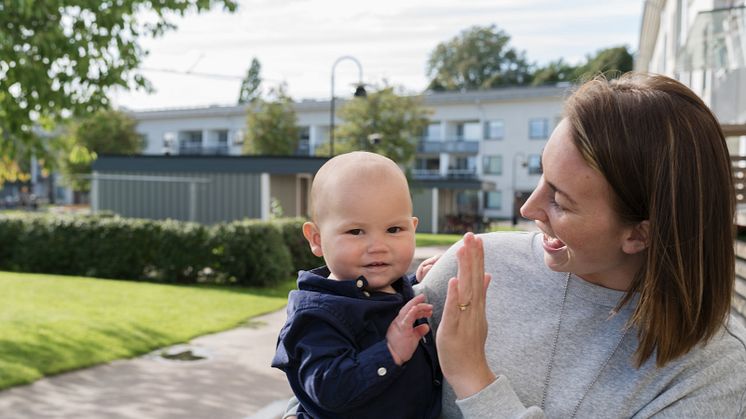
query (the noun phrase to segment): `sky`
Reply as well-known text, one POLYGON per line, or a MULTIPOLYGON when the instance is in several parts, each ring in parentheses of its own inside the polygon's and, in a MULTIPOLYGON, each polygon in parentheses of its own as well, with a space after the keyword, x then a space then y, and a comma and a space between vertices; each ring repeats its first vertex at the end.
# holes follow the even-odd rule
MULTIPOLYGON (((607 47, 626 45, 633 51, 637 50, 643 4, 642 0, 388 0, 363 1, 341 0, 240 0, 239 9, 233 13, 224 12, 219 6, 210 12, 172 19, 178 28, 156 39, 142 39, 142 46, 150 52, 143 60, 141 73, 152 83, 156 93, 118 91, 113 94, 115 105, 133 110, 229 105, 236 103, 242 78, 255 56, 261 63, 264 90, 284 84, 294 100, 312 99, 327 100, 331 97, 332 64, 341 56, 352 56, 360 62, 363 72, 363 82, 375 88, 385 82, 413 93, 421 92, 427 87, 426 64, 429 54, 439 43, 448 41, 469 27, 496 25, 511 36, 510 46, 525 52, 530 62, 542 64, 561 58, 574 64, 583 60, 585 56, 607 47)), ((358 79, 358 68, 352 60, 342 59, 335 69, 335 97, 351 96, 358 79)))

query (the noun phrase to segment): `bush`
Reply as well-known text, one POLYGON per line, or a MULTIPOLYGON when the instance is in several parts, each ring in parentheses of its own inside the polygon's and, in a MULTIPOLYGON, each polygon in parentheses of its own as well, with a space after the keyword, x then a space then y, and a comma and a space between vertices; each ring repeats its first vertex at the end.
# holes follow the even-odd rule
POLYGON ((292 272, 292 261, 290 253, 284 242, 282 234, 277 224, 268 223, 255 220, 245 220, 215 225, 211 231, 211 239, 215 270, 228 282, 233 282, 243 285, 273 285, 285 280, 292 272))
POLYGON ((322 257, 315 256, 311 251, 308 243, 303 235, 302 226, 306 220, 302 218, 288 218, 273 221, 279 226, 282 233, 284 241, 290 252, 292 258, 294 270, 306 270, 318 267, 324 265, 324 261, 322 257))
POLYGON ((286 219, 269 223, 256 220, 241 221, 207 227, 194 223, 169 220, 164 221, 122 218, 111 214, 100 216, 22 214, 0 216, 0 268, 5 270, 135 280, 145 280, 170 283, 192 283, 209 280, 246 285, 272 285, 285 280, 297 269, 308 269, 323 264, 323 259, 313 256, 302 234, 303 219, 286 219))

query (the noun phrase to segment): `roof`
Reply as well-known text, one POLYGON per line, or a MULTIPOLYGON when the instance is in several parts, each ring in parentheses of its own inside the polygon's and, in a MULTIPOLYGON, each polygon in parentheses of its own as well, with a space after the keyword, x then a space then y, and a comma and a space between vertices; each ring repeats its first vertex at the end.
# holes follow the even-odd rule
POLYGON ((100 155, 93 164, 93 172, 161 172, 168 173, 179 172, 202 173, 258 173, 281 174, 314 173, 329 159, 325 157, 288 156, 211 156, 189 155, 134 155, 130 156, 118 155, 100 155))
MULTIPOLYGON (((550 86, 528 86, 508 87, 496 89, 452 92, 426 92, 422 94, 424 106, 450 105, 457 104, 476 104, 490 102, 541 99, 547 98, 560 100, 565 97, 572 85, 561 84, 550 86)), ((131 116, 140 121, 149 120, 159 120, 172 118, 217 117, 242 117, 246 115, 250 104, 240 105, 214 105, 202 107, 178 108, 142 111, 127 111, 131 116)), ((330 107, 330 100, 303 100, 294 103, 296 112, 328 111, 330 107)), ((347 100, 337 98, 336 103, 341 104, 347 100)))

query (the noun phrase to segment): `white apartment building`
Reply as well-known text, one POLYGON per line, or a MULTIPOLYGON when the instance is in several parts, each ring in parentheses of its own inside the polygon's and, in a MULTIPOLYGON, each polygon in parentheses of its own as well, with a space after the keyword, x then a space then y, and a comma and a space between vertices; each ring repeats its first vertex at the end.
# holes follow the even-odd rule
MULTIPOLYGON (((413 139, 418 142, 416 158, 412 171, 415 211, 421 220, 422 231, 446 231, 454 227, 454 222, 480 222, 484 219, 508 219, 516 215, 516 209, 534 188, 540 177, 540 155, 543 147, 560 118, 568 86, 520 87, 468 92, 428 93, 424 95, 424 105, 431 110, 430 123, 421 138, 413 139)), ((240 155, 248 108, 241 105, 131 112, 138 123, 138 130, 146 140, 145 155, 240 155)), ((295 155, 302 156, 315 155, 315 150, 322 144, 329 141, 330 121, 330 101, 305 100, 294 104, 302 137, 295 155)), ((337 118, 334 125, 344 123, 337 118)))
POLYGON ((732 155, 746 155, 746 2, 742 0, 646 0, 644 9, 638 54, 635 66, 636 70, 668 75, 687 85, 703 99, 718 117, 729 140, 732 155))

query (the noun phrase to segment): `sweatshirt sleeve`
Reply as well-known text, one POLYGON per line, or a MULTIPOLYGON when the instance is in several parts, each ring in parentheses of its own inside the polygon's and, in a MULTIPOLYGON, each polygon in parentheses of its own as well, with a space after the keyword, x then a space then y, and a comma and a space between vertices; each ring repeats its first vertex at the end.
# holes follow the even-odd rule
POLYGON ((465 419, 491 417, 530 419, 539 419, 545 417, 543 412, 540 408, 533 406, 526 408, 520 400, 513 389, 507 377, 501 375, 492 383, 477 393, 467 398, 455 401, 465 419))
POLYGON ((326 410, 340 413, 357 407, 368 402, 382 393, 401 373, 406 365, 396 366, 384 339, 363 350, 358 350, 350 338, 340 331, 341 325, 330 320, 329 316, 320 316, 317 312, 297 316, 293 325, 294 330, 290 330, 283 343, 288 353, 292 353, 296 365, 287 367, 286 372, 293 388, 300 388, 311 401, 326 410))

